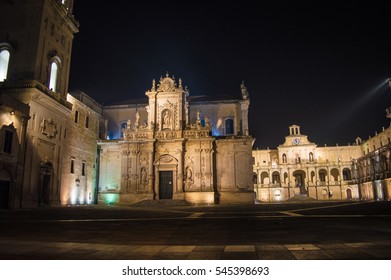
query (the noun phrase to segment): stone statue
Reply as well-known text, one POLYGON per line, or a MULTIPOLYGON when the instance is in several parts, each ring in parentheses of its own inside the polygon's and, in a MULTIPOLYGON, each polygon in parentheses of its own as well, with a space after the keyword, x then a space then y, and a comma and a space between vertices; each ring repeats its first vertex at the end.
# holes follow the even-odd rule
POLYGON ((171 120, 172 122, 170 114, 168 110, 166 110, 163 117, 163 128, 170 128, 171 126, 171 120))
POLYGON ((148 183, 147 177, 147 173, 144 167, 143 169, 142 167, 141 172, 141 178, 140 183, 143 187, 144 186, 148 183))
POLYGON ((127 122, 127 129, 131 129, 131 121, 130 118, 127 122))
POLYGON ((205 121, 205 127, 210 127, 210 122, 208 117, 206 115, 204 119, 205 121))
POLYGON ((138 111, 136 111, 135 118, 135 127, 138 128, 139 127, 139 123, 140 115, 138 111))
POLYGON ((187 181, 192 181, 192 171, 190 167, 188 167, 186 171, 186 177, 187 181))
POLYGON ((244 81, 242 81, 241 88, 242 97, 243 99, 247 99, 249 98, 249 94, 247 89, 245 85, 244 86, 244 81))

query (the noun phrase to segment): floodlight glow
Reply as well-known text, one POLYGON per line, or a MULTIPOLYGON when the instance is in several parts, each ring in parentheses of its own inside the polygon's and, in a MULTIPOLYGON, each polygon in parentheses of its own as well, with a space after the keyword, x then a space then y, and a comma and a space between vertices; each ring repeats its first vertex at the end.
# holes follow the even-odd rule
POLYGON ((107 204, 112 204, 118 201, 119 197, 119 194, 113 193, 109 193, 107 194, 103 194, 103 201, 107 204))

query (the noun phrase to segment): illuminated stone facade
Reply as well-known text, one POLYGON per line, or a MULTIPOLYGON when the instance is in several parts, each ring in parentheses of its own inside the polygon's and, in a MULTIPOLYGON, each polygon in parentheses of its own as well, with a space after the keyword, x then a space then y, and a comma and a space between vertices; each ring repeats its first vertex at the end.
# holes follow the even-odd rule
POLYGON ((104 115, 108 120, 108 133, 110 140, 100 141, 100 168, 99 187, 100 199, 108 203, 130 204, 143 200, 155 200, 164 199, 185 200, 191 203, 254 203, 254 195, 251 177, 252 171, 251 154, 253 141, 248 132, 248 117, 249 97, 246 87, 242 83, 241 90, 241 98, 235 99, 226 97, 209 101, 206 97, 190 97, 187 88, 183 87, 181 78, 177 81, 167 75, 157 83, 153 80, 151 89, 145 93, 149 100, 137 103, 133 102, 104 107, 104 115))
POLYGON ((26 141, 27 122, 29 117, 29 106, 10 96, 0 93, 0 177, 0 209, 16 208, 20 207, 23 198, 22 193, 23 178, 26 141))
MULTIPOLYGON (((17 0, 13 1, 0 1, 0 55, 4 52, 10 55, 7 61, 1 60, 2 78, 0 82, 1 95, 8 96, 24 104, 28 104, 30 111, 24 118, 28 120, 25 140, 18 143, 26 143, 25 147, 19 151, 23 153, 24 168, 19 168, 18 172, 24 173, 20 178, 20 187, 13 185, 10 191, 9 207, 26 207, 61 203, 61 184, 63 172, 62 165, 66 146, 65 133, 68 117, 72 111, 72 104, 66 100, 68 90, 69 72, 73 34, 78 32, 78 25, 72 14, 73 0, 60 1, 54 0, 44 0, 32 1, 17 0), (21 203, 15 203, 19 198, 23 198, 21 203)), ((24 133, 22 129, 17 129, 18 139, 24 133)), ((3 118, 1 125, 9 125, 3 118)))
POLYGON ((348 146, 317 147, 316 143, 311 143, 306 136, 301 134, 299 126, 294 125, 289 128, 290 134, 285 138, 285 142, 276 149, 270 150, 253 150, 254 159, 253 174, 254 187, 257 199, 262 202, 276 202, 292 200, 304 200, 308 199, 327 200, 386 199, 391 199, 390 174, 390 140, 391 126, 363 143, 359 137, 354 145, 348 146))
POLYGON ((73 37, 79 26, 72 14, 73 0, 0 0, 0 208, 13 208, 63 204, 93 204, 98 202, 128 204, 144 200, 172 199, 198 203, 254 203, 254 198, 262 202, 286 201, 292 199, 340 200, 351 199, 391 199, 390 167, 391 131, 390 126, 366 141, 357 140, 354 146, 319 147, 300 132, 300 127, 292 126, 284 144, 273 150, 252 150, 254 139, 250 136, 248 123, 249 95, 243 82, 239 97, 191 96, 181 80, 165 75, 146 92, 146 100, 132 100, 109 106, 102 106, 82 92, 68 93, 69 72, 73 37))
POLYGON ((83 92, 74 92, 67 95, 67 100, 72 106, 72 113, 68 115, 67 119, 66 128, 64 132, 64 146, 62 166, 61 189, 61 204, 94 204, 97 200, 97 175, 99 167, 99 156, 97 144, 97 139, 105 138, 106 134, 106 122, 103 116, 103 107, 83 92))
MULTIPOLYGON (((362 142, 361 148, 362 150, 363 156, 355 160, 356 177, 360 187, 360 197, 364 200, 391 200, 391 125, 387 128, 383 127, 381 132, 377 133, 372 137, 362 142)), ((387 118, 391 119, 391 107, 386 110, 387 114, 387 118)))

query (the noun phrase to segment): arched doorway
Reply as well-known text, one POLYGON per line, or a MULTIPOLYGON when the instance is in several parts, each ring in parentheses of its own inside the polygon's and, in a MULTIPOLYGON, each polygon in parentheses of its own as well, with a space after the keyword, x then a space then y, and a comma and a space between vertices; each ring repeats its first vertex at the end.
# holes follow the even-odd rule
POLYGON ((296 170, 298 171, 293 172, 293 175, 295 179, 295 187, 298 187, 300 190, 300 194, 307 194, 307 192, 305 184, 306 174, 305 172, 301 170, 296 170))
POLYGON ((50 199, 51 181, 51 177, 53 168, 52 163, 46 160, 40 163, 40 180, 38 192, 38 202, 40 206, 44 204, 49 205, 50 203, 50 199))

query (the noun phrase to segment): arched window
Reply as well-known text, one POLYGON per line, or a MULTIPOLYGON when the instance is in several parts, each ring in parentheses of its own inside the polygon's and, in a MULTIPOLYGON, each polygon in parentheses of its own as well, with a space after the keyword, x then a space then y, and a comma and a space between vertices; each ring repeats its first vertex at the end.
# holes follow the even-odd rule
POLYGON ((322 169, 320 170, 319 171, 319 181, 322 182, 326 182, 327 173, 326 170, 322 169))
POLYGON ((283 163, 287 163, 287 157, 285 153, 282 155, 282 159, 283 163))
POLYGON ((346 168, 344 168, 343 171, 343 177, 344 181, 346 181, 351 180, 352 176, 351 178, 351 173, 350 169, 346 168))
POLYGON ((10 52, 6 49, 2 49, 4 50, 0 50, 0 82, 2 82, 7 79, 8 67, 9 66, 10 52))
POLYGON ((50 69, 50 70, 49 89, 55 92, 57 91, 58 82, 59 66, 57 62, 55 61, 54 60, 51 64, 50 69))
POLYGON ((234 123, 233 119, 229 118, 231 119, 226 119, 225 122, 225 133, 226 135, 230 135, 234 134, 234 123))

